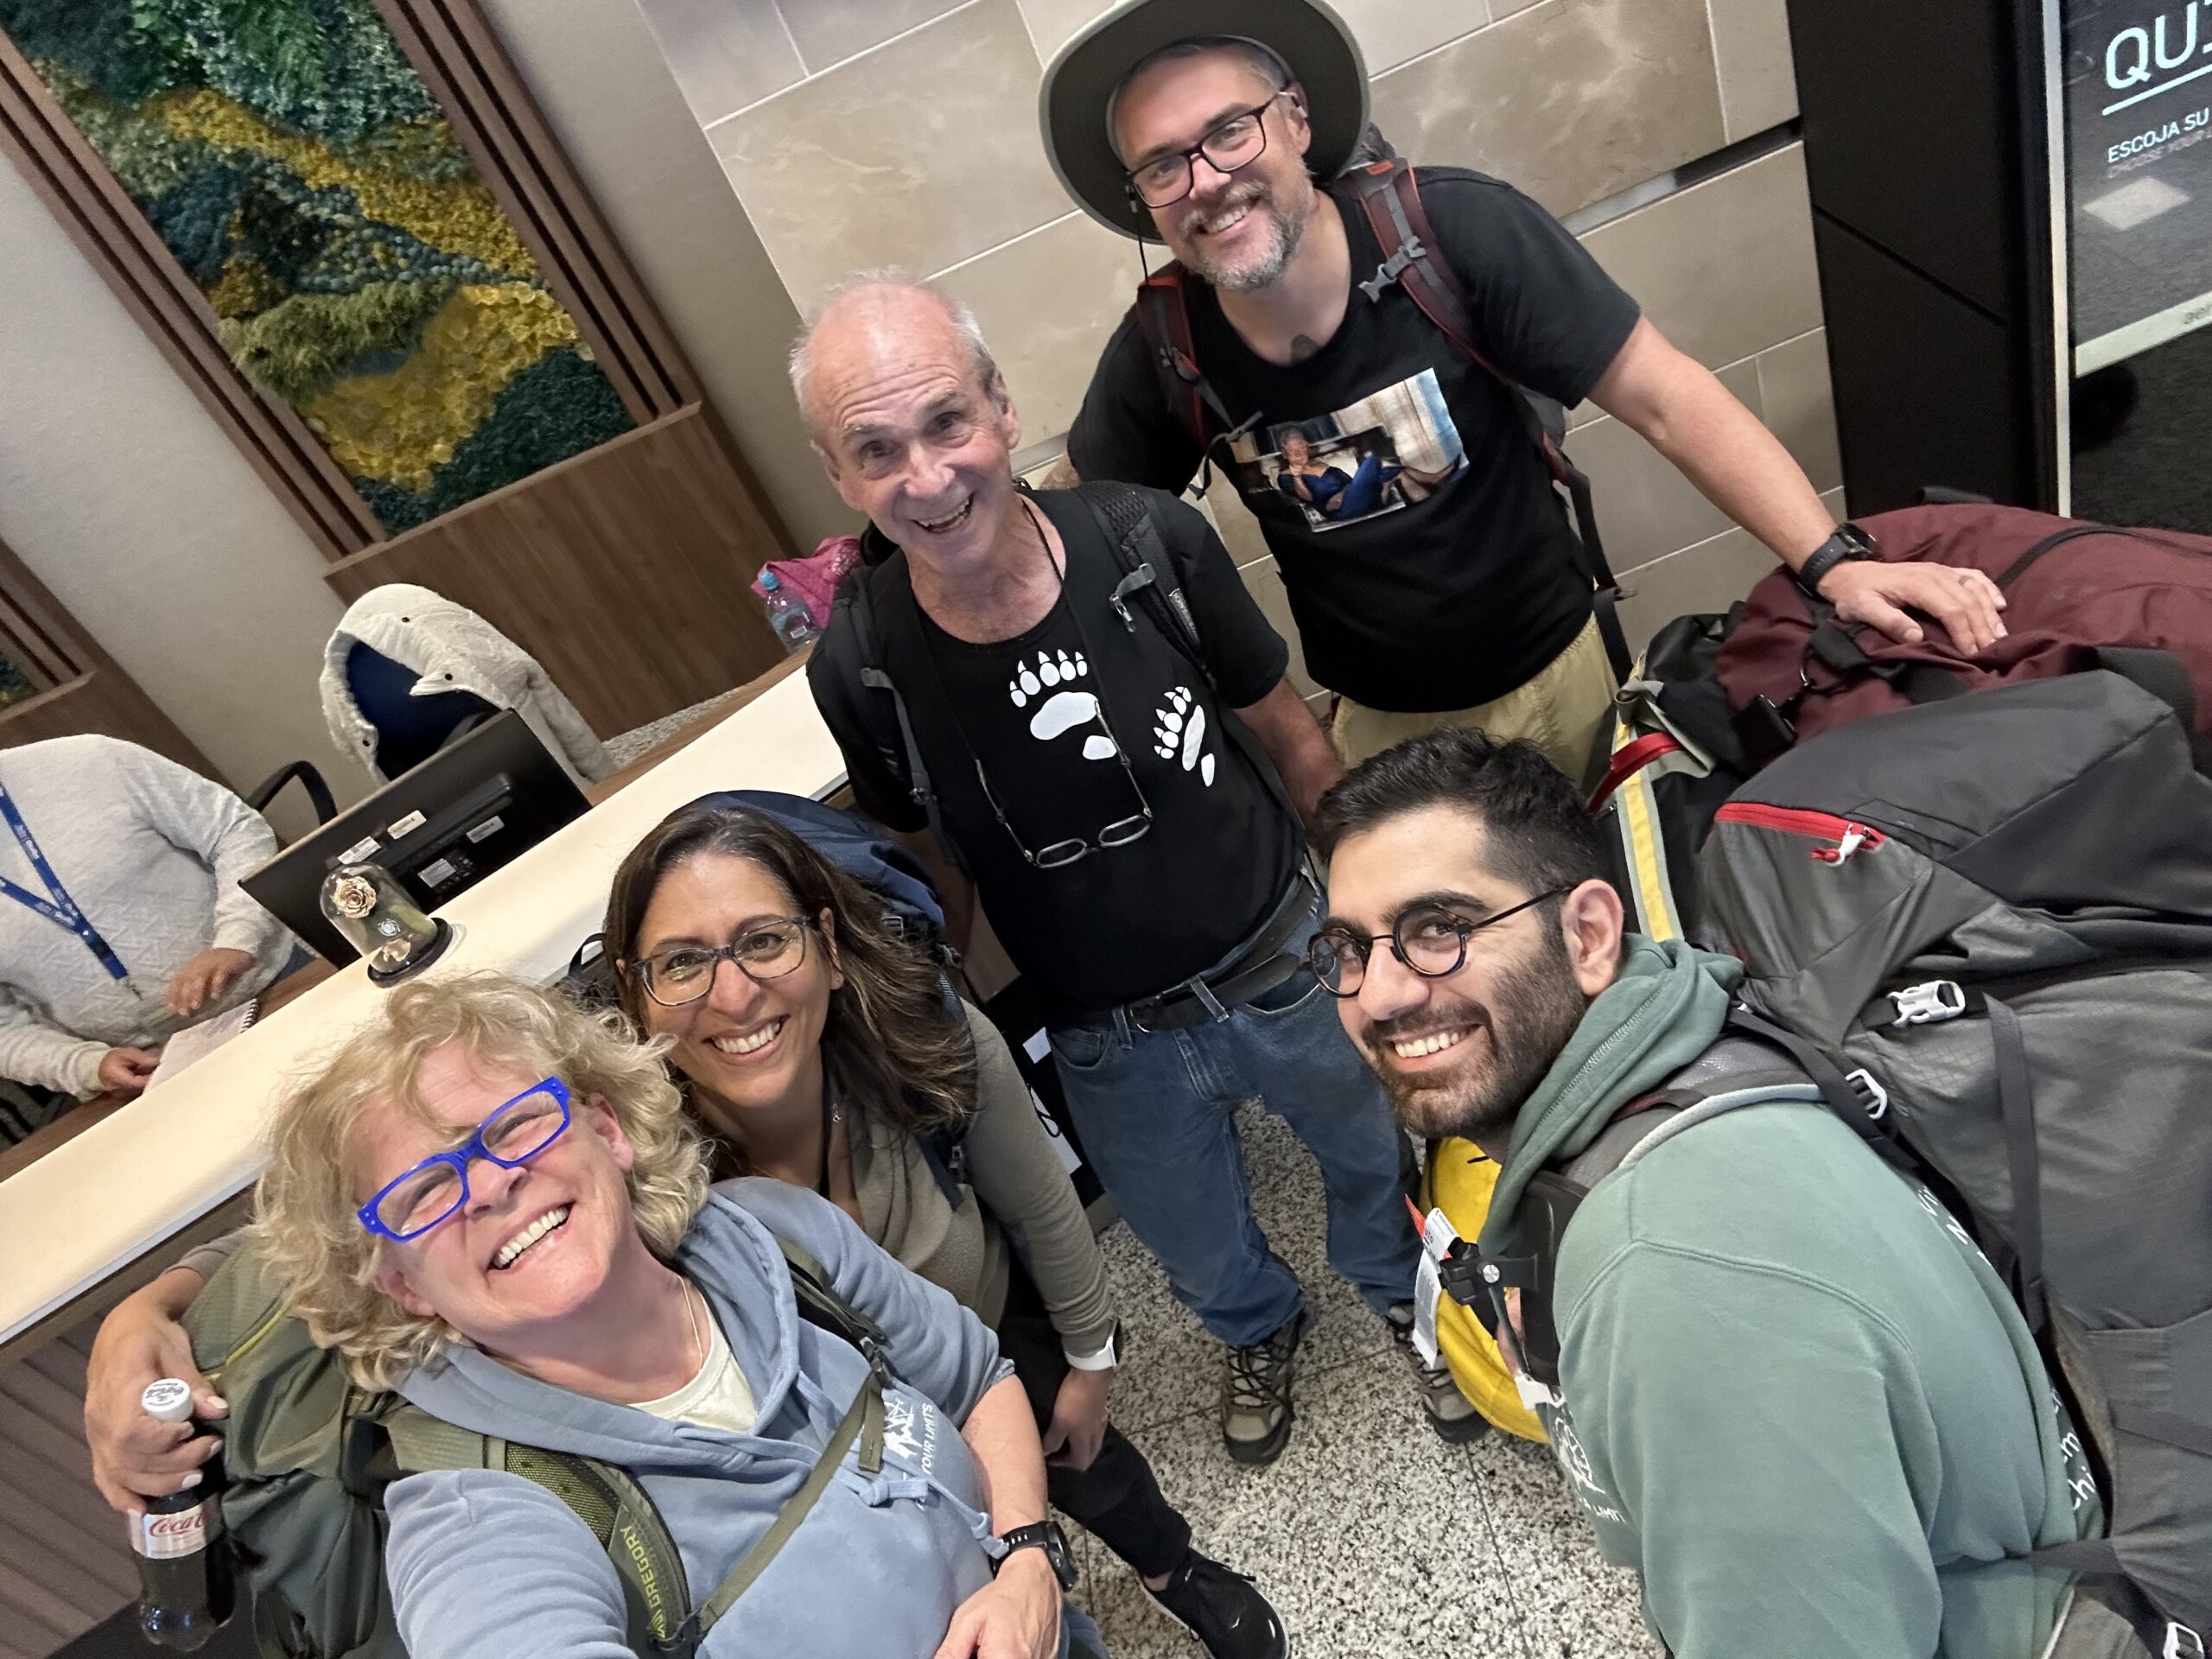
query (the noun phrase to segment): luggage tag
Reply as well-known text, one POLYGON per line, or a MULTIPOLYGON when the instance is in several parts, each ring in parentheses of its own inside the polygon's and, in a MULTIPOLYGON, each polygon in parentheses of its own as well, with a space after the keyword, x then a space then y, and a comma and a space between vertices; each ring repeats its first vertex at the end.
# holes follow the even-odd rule
POLYGON ((1444 1294, 1440 1266, 1459 1238, 1455 1230, 1440 1209, 1431 1209, 1425 1220, 1409 1198, 1407 1205, 1421 1230, 1423 1249, 1416 1268, 1413 1343, 1425 1364, 1433 1369, 1440 1363, 1437 1323, 1439 1306, 1444 1294))
MULTIPOLYGON (((1424 1219, 1409 1198, 1407 1206, 1421 1226, 1423 1250, 1416 1272, 1415 1319, 1413 1339, 1426 1364, 1439 1364, 1436 1329, 1438 1306, 1443 1294, 1440 1267, 1461 1239, 1440 1209, 1433 1209, 1424 1219)), ((1512 1321, 1517 1315, 1518 1291, 1506 1292, 1509 1316, 1494 1334, 1499 1354, 1514 1382, 1522 1407, 1533 1412, 1541 1406, 1555 1408, 1564 1406, 1563 1395, 1529 1375, 1521 1362, 1512 1321)))

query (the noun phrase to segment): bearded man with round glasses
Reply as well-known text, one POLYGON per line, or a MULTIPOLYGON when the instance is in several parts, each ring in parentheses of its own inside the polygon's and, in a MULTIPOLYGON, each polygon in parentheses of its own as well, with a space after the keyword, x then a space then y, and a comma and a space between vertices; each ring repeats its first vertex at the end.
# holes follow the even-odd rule
MULTIPOLYGON (((1548 1322, 1557 1338, 1557 1390, 1521 1379, 1606 1558, 1643 1573, 1645 1618, 1676 1659, 1789 1654, 1792 1659, 2037 1659, 2068 1602, 2068 1576, 2006 1558, 2078 1538, 2097 1507, 2074 1508, 2080 1447, 2008 1289, 1932 1196, 1890 1166, 1822 1103, 1782 1090, 1644 1141, 1592 1185, 1553 1246, 1522 1205, 1535 1175, 1567 1166, 1637 1102, 1710 1072, 1740 966, 1734 959, 1624 932, 1621 900, 1602 878, 1599 842, 1573 788, 1531 745, 1446 728, 1409 740, 1353 769, 1320 804, 1314 839, 1327 860, 1332 914, 1310 946, 1309 963, 1411 1130, 1469 1139, 1502 1166, 1479 1248, 1487 1264, 1553 1254, 1548 1322)), ((1498 1332, 1508 1357, 1532 1329, 1522 1290, 1498 1332)))
POLYGON ((1208 461, 1222 468, 1258 520, 1281 571, 1312 676, 1341 696, 1331 734, 1347 761, 1440 724, 1535 740, 1569 775, 1581 775, 1615 689, 1584 562, 1516 385, 1566 408, 1588 400, 1646 438, 1701 493, 1838 608, 1904 641, 1921 636, 1907 607, 1934 615, 1972 651, 2003 634, 1995 584, 1926 566, 1880 563, 1841 531, 1789 452, 1710 372, 1674 347, 1550 213, 1505 183, 1465 169, 1421 166, 1413 175, 1427 229, 1408 218, 1392 257, 1370 225, 1354 173, 1370 149, 1367 70, 1349 28, 1319 0, 1122 0, 1077 34, 1047 68, 1041 103, 1046 149, 1070 195, 1096 220, 1123 236, 1163 245, 1177 263, 1145 287, 1103 353, 1055 481, 1113 479, 1179 493, 1208 461), (1294 488, 1300 443, 1325 463, 1401 469, 1407 481, 1348 510, 1349 489, 1318 510, 1294 488), (1454 342, 1403 285, 1431 274, 1463 291, 1470 341, 1454 342))

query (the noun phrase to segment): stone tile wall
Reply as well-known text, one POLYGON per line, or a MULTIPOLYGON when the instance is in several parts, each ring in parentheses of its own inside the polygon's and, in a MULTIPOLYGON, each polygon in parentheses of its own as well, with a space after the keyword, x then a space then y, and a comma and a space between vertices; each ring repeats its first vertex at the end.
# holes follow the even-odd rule
MULTIPOLYGON (((974 308, 995 344, 1032 443, 1063 434, 1140 274, 1135 248, 1074 211, 1051 174, 1036 128, 1041 66, 1105 4, 1084 0, 638 0, 792 302, 803 311, 829 283, 855 269, 896 265, 931 275, 974 308)), ((1796 107, 1783 0, 1335 0, 1367 54, 1378 124, 1414 160, 1466 165, 1509 179, 1562 217, 1593 207, 1789 119, 1796 107)), ((1840 487, 1802 156, 1794 144, 1601 223, 1584 241, 1676 343, 1711 367, 1778 433, 1824 492, 1840 487)), ((1630 613, 1647 629, 1680 609, 1717 607, 1739 594, 1766 559, 1630 431, 1586 408, 1570 446, 1594 480, 1614 566, 1640 594, 1630 613)), ((1279 579, 1248 514, 1218 489, 1209 505, 1262 604, 1290 632, 1279 579)))

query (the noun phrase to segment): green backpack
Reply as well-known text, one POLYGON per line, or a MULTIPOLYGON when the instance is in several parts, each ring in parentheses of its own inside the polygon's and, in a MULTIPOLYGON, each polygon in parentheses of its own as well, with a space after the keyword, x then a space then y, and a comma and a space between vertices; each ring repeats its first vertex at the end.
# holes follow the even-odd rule
POLYGON ((676 1545, 645 1491, 625 1471, 610 1464, 474 1433, 438 1421, 396 1395, 358 1388, 340 1357, 314 1344, 302 1321, 286 1313, 277 1274, 249 1235, 196 1297, 184 1319, 198 1366, 225 1396, 223 1522, 241 1572, 252 1586, 256 1643, 266 1659, 405 1659, 385 1578, 385 1487, 404 1475, 439 1469, 492 1467, 534 1480, 566 1503, 600 1539, 624 1585, 630 1647, 644 1659, 690 1659, 708 1631, 769 1564, 815 1505, 856 1440, 864 1472, 880 1468, 887 1368, 881 1329, 836 1295, 823 1267, 800 1248, 781 1239, 802 1318, 856 1347, 869 1360, 870 1374, 809 1476, 760 1540, 703 1604, 694 1605, 676 1545))

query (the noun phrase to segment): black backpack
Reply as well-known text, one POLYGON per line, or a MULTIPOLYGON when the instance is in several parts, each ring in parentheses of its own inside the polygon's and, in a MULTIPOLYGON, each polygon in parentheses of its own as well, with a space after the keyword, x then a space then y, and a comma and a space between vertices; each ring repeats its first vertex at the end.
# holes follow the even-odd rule
MULTIPOLYGON (((1566 413, 1556 402, 1521 386, 1498 369, 1479 348, 1472 302, 1457 273, 1435 251, 1440 244, 1421 202, 1415 170, 1404 160, 1391 156, 1350 168, 1345 173, 1385 258, 1372 276, 1357 285, 1370 302, 1379 302, 1385 289, 1396 284, 1462 355, 1506 389, 1522 429, 1571 506, 1584 575, 1592 586, 1594 614, 1617 681, 1628 678, 1632 657, 1617 613, 1622 591, 1610 568, 1599 536, 1590 481, 1565 454, 1566 413)), ((1198 365, 1188 308, 1188 272, 1173 261, 1140 283, 1135 310, 1167 407, 1210 460, 1214 444, 1249 429, 1258 416, 1236 422, 1198 365)))
POLYGON ((1993 690, 1836 728, 1775 761, 1721 807, 1701 859, 1706 921, 1748 971, 1721 1044, 1618 1118, 1580 1158, 1532 1179, 1518 1217, 1528 1255, 1493 1260, 1459 1245, 1444 1277, 1493 1329, 1506 1287, 1521 1287, 1524 1365, 1539 1382, 1559 1382, 1550 1294, 1559 1245, 1583 1196, 1615 1168, 1714 1115, 1777 1098, 1821 1099, 1878 1154, 1939 1195, 2008 1282, 2082 1433, 2106 1506, 2107 1536, 2034 1552, 2034 1562, 2077 1572, 2088 1593, 2128 1621, 2152 1655, 2201 1656, 2212 1625, 2212 781, 2195 772, 2189 733, 2169 705, 2114 673, 2098 671, 1993 690))
MULTIPOLYGON (((953 868, 965 870, 965 861, 942 828, 938 796, 915 734, 906 699, 892 671, 880 613, 894 589, 887 567, 899 552, 873 531, 862 538, 864 565, 839 589, 831 625, 849 626, 857 644, 861 685, 883 696, 864 701, 862 714, 872 745, 885 766, 923 810, 933 840, 953 868)), ((1153 492, 1111 482, 1083 484, 1074 493, 1090 512, 1116 562, 1119 575, 1108 602, 1121 626, 1134 632, 1141 612, 1214 692, 1217 689, 1201 633, 1167 548, 1153 492)), ((1241 721, 1227 717, 1221 722, 1286 811, 1297 817, 1272 762, 1241 721)), ((897 602, 912 605, 912 593, 899 583, 897 602)))

